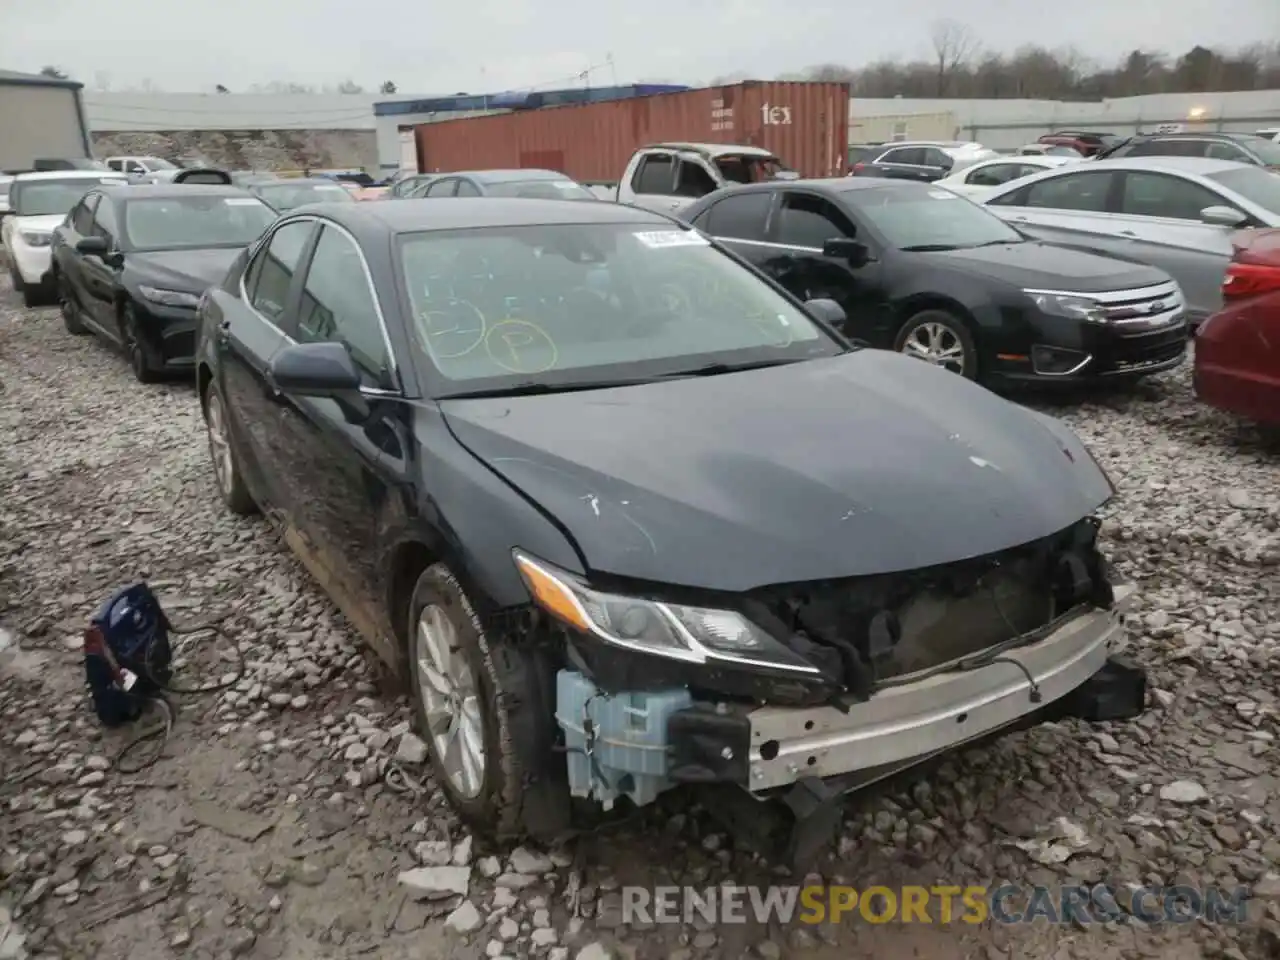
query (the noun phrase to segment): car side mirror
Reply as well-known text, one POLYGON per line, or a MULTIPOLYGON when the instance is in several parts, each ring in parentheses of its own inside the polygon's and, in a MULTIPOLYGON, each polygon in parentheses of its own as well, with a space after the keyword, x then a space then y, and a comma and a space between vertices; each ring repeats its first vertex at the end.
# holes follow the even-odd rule
POLYGON ((277 389, 305 396, 332 397, 357 391, 361 384, 360 374, 346 346, 335 341, 286 345, 270 361, 268 372, 272 383, 277 389))
POLYGON ((834 300, 827 298, 814 298, 805 302, 804 306, 806 311, 814 318, 837 330, 842 332, 847 321, 847 314, 840 304, 834 300))
POLYGON ((1214 205, 1205 208, 1200 211, 1201 220, 1208 224, 1232 228, 1238 227, 1247 222, 1248 218, 1246 214, 1232 207, 1224 205, 1214 205))
POLYGON ((105 259, 110 251, 110 246, 106 238, 95 236, 81 238, 76 242, 75 247, 76 251, 83 255, 99 256, 105 259))
POLYGON ((870 258, 869 251, 866 245, 856 240, 847 238, 832 238, 824 242, 823 251, 824 256, 847 261, 851 267, 859 267, 866 264, 870 258))

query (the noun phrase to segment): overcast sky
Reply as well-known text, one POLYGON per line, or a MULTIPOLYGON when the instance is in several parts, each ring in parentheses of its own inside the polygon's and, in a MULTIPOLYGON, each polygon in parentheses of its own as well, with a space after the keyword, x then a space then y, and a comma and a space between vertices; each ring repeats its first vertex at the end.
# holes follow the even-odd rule
POLYGON ((369 88, 391 79, 402 93, 443 93, 574 85, 569 78, 591 66, 593 85, 662 79, 693 84, 740 70, 764 79, 826 61, 858 66, 879 59, 928 55, 930 24, 943 17, 964 20, 984 48, 1006 51, 1028 43, 1075 47, 1088 57, 1110 61, 1135 46, 1181 52, 1195 44, 1234 47, 1280 36, 1280 0, 909 0, 854 2, 847 0, 618 0, 614 4, 576 0, 473 0, 428 4, 419 0, 139 0, 0 0, 0 66, 33 73, 46 64, 58 65, 91 88, 127 89, 148 81, 166 91, 207 91, 220 82, 234 91, 274 81, 332 85, 348 78, 369 88))

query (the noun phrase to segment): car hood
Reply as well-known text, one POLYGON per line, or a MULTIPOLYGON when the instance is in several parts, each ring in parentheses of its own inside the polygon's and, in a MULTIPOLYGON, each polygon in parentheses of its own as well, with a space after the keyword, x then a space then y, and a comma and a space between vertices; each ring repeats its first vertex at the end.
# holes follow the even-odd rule
POLYGON ((928 258, 931 263, 939 263, 970 275, 981 275, 1021 288, 1037 288, 1086 293, 1096 293, 1155 285, 1169 281, 1168 275, 1156 268, 1056 245, 1035 241, 1027 241, 1000 245, 914 255, 928 258))
POLYGON ((890 352, 862 350, 837 357, 730 374, 627 387, 513 398, 442 401, 449 427, 464 446, 552 517, 571 535, 590 570, 675 585, 734 591, 770 584, 883 573, 929 566, 992 553, 1058 532, 1097 509, 1112 496, 1111 484, 1074 435, 1055 420, 1021 408, 954 374, 890 352))
POLYGON ((125 258, 130 272, 138 281, 163 285, 168 288, 199 293, 224 279, 230 267, 243 248, 236 247, 129 253, 125 258))

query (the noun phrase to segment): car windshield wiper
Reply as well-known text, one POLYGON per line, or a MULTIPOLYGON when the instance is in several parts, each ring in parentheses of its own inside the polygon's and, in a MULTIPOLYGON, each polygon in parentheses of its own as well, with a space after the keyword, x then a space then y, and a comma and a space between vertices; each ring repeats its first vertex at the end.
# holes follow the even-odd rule
POLYGON ((973 245, 965 249, 975 249, 1000 245, 1013 245, 1028 242, 1025 238, 1018 237, 1010 239, 1006 239, 992 240, 973 245))
POLYGON ((800 361, 796 359, 771 359, 759 361, 736 363, 715 362, 696 367, 658 374, 650 379, 654 380, 661 380, 711 376, 740 371, 791 364, 800 361))
POLYGON ((939 252, 952 251, 960 249, 958 245, 952 244, 918 244, 901 247, 899 249, 906 252, 939 252))
POLYGON ((637 385, 652 382, 654 378, 645 378, 587 381, 563 384, 528 381, 505 386, 456 392, 439 396, 437 400, 456 400, 527 396, 584 391, 637 385))

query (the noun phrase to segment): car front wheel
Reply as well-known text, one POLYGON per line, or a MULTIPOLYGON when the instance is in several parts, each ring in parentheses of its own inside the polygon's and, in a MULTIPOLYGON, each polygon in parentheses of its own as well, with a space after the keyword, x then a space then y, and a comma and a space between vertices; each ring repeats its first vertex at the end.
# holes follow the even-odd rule
POLYGON ((895 340, 895 348, 898 352, 943 368, 970 379, 977 379, 979 365, 973 337, 964 321, 950 311, 941 309, 926 309, 910 317, 901 328, 895 340))
POLYGON ((80 309, 73 289, 66 275, 59 271, 56 280, 60 310, 66 330, 73 335, 83 335, 88 333, 80 318, 80 309))
POLYGON ((457 812, 475 828, 499 838, 549 835, 565 824, 554 821, 568 809, 569 797, 555 766, 553 673, 540 654, 487 631, 458 580, 446 565, 437 563, 418 577, 408 612, 408 663, 415 719, 429 750, 436 780, 457 812))
POLYGON ((204 401, 204 409, 209 450, 220 495, 230 512, 239 515, 247 515, 256 512, 256 506, 243 479, 231 438, 224 401, 217 386, 212 384, 207 389, 204 401))

